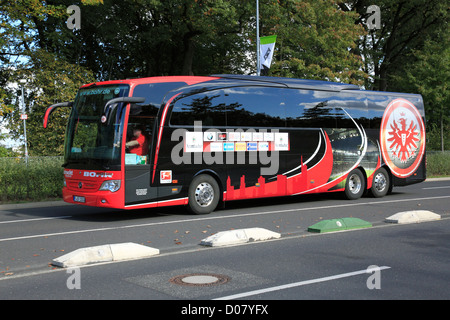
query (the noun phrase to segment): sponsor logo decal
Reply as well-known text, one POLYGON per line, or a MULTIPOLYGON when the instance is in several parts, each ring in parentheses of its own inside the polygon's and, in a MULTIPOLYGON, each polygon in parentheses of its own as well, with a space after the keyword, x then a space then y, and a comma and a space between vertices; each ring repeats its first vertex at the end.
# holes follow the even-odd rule
POLYGON ((85 171, 83 174, 84 177, 89 177, 96 178, 100 177, 103 178, 111 178, 113 177, 113 173, 103 172, 93 172, 85 171))
POLYGON ((257 143, 255 142, 248 142, 247 145, 247 151, 255 151, 259 150, 257 148, 257 143))
POLYGON ((203 133, 201 132, 186 132, 185 149, 186 152, 203 152, 203 133))
POLYGON ((74 170, 64 170, 64 175, 66 178, 70 178, 72 177, 74 172, 72 171, 74 170))
POLYGON ((170 170, 164 170, 160 171, 160 183, 163 184, 168 183, 172 183, 172 171, 170 170))

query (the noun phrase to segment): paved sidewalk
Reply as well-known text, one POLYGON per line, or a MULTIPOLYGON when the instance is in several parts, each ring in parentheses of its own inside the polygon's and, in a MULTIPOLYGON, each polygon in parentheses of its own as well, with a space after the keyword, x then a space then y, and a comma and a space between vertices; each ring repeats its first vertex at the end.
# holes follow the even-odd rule
POLYGON ((74 205, 65 202, 62 200, 58 200, 60 201, 46 201, 38 202, 18 203, 4 204, 0 204, 0 211, 5 210, 21 209, 32 208, 48 207, 65 206, 74 205))

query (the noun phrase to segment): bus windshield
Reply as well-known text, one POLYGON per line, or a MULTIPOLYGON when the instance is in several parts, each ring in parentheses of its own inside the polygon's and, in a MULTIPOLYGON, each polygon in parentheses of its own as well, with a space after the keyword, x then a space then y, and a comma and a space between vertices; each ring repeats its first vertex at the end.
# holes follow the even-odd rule
POLYGON ((65 159, 65 166, 70 165, 71 168, 79 169, 106 170, 119 170, 121 161, 121 151, 120 144, 123 132, 125 113, 125 109, 121 102, 113 108, 105 110, 105 106, 108 101, 115 98, 128 96, 129 89, 128 85, 115 85, 113 86, 93 86, 86 88, 80 89, 75 99, 66 132, 65 159), (106 111, 107 117, 104 116, 106 111))

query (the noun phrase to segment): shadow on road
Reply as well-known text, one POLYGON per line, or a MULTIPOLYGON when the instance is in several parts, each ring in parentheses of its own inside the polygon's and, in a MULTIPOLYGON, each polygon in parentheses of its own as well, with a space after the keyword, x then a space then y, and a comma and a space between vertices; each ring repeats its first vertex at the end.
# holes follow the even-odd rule
MULTIPOLYGON (((186 218, 192 217, 194 219, 199 216, 190 214, 185 207, 181 206, 127 210, 104 208, 91 207, 87 206, 66 204, 62 202, 50 202, 48 203, 30 204, 18 205, 14 208, 2 209, 0 205, 0 215, 11 218, 20 219, 33 217, 38 218, 61 218, 80 221, 91 222, 103 222, 128 221, 165 216, 182 216, 186 218)), ((344 199, 341 192, 331 193, 291 196, 230 201, 219 205, 219 206, 213 214, 218 214, 235 210, 264 207, 266 211, 270 211, 271 206, 276 207, 281 205, 300 204, 307 203, 314 204, 331 200, 351 201, 344 199)), ((367 195, 359 200, 352 201, 366 201, 371 196, 367 195)), ((398 192, 393 192, 392 195, 403 194, 398 192)))

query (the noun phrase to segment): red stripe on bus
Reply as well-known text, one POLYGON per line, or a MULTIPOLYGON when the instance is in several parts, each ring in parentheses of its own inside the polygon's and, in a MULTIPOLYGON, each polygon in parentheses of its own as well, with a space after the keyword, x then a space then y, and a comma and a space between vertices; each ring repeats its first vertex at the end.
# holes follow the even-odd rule
POLYGON ((173 100, 179 95, 182 93, 178 93, 178 94, 174 96, 168 101, 164 107, 164 109, 161 118, 160 127, 159 129, 157 143, 155 151, 155 156, 153 166, 152 183, 154 182, 154 178, 155 176, 157 163, 159 152, 162 135, 164 126, 164 124, 167 114, 168 109, 173 100))

